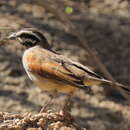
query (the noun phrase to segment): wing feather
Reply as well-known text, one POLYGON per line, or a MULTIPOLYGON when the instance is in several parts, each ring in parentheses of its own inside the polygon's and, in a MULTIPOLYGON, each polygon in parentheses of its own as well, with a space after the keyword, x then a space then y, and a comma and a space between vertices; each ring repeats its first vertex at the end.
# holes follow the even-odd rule
POLYGON ((28 66, 29 67, 29 71, 31 71, 31 72, 47 78, 51 78, 56 80, 60 80, 60 81, 68 83, 74 86, 75 87, 81 88, 82 89, 86 89, 86 90, 88 89, 87 86, 84 85, 83 80, 81 77, 76 75, 72 72, 65 68, 65 66, 59 63, 50 61, 47 61, 41 64, 38 64, 41 62, 30 62, 28 66))

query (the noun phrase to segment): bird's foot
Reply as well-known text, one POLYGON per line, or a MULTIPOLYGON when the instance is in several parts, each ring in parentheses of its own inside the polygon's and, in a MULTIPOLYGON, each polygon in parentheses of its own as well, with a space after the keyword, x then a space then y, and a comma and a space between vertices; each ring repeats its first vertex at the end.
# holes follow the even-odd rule
POLYGON ((63 109, 59 111, 59 115, 66 119, 68 120, 66 121, 72 122, 70 121, 74 121, 74 119, 70 113, 70 112, 63 109))
POLYGON ((51 104, 52 106, 52 97, 50 100, 45 103, 45 104, 41 109, 39 113, 47 112, 48 110, 48 108, 51 104))

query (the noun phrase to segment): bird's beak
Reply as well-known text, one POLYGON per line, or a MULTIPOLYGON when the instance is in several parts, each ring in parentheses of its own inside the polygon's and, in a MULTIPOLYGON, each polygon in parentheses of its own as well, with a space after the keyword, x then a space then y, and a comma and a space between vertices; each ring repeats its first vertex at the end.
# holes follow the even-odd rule
POLYGON ((0 39, 0 45, 2 45, 8 42, 5 41, 11 40, 15 40, 16 39, 16 35, 17 34, 13 33, 12 34, 2 39, 0 39))
POLYGON ((10 40, 15 40, 16 38, 16 33, 13 33, 6 38, 10 40))

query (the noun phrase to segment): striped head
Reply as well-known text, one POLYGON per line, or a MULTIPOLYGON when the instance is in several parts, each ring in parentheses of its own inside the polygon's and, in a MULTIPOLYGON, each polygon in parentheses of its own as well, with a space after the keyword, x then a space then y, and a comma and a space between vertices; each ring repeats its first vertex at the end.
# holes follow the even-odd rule
POLYGON ((51 49, 51 47, 47 41, 47 40, 41 32, 33 28, 25 28, 21 30, 13 33, 8 37, 8 39, 13 40, 18 40, 20 43, 21 44, 27 47, 33 47, 39 45, 46 49, 51 49))

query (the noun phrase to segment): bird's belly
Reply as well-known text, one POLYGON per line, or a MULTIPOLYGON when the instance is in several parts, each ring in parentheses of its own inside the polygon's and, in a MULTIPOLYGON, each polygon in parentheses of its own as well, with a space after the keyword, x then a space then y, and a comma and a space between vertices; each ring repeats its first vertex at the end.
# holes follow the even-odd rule
POLYGON ((29 76, 35 84, 39 87, 44 90, 51 91, 55 91, 55 90, 62 93, 72 93, 78 89, 79 88, 77 88, 74 86, 68 84, 61 81, 51 79, 45 78, 35 74, 29 74, 29 76))

